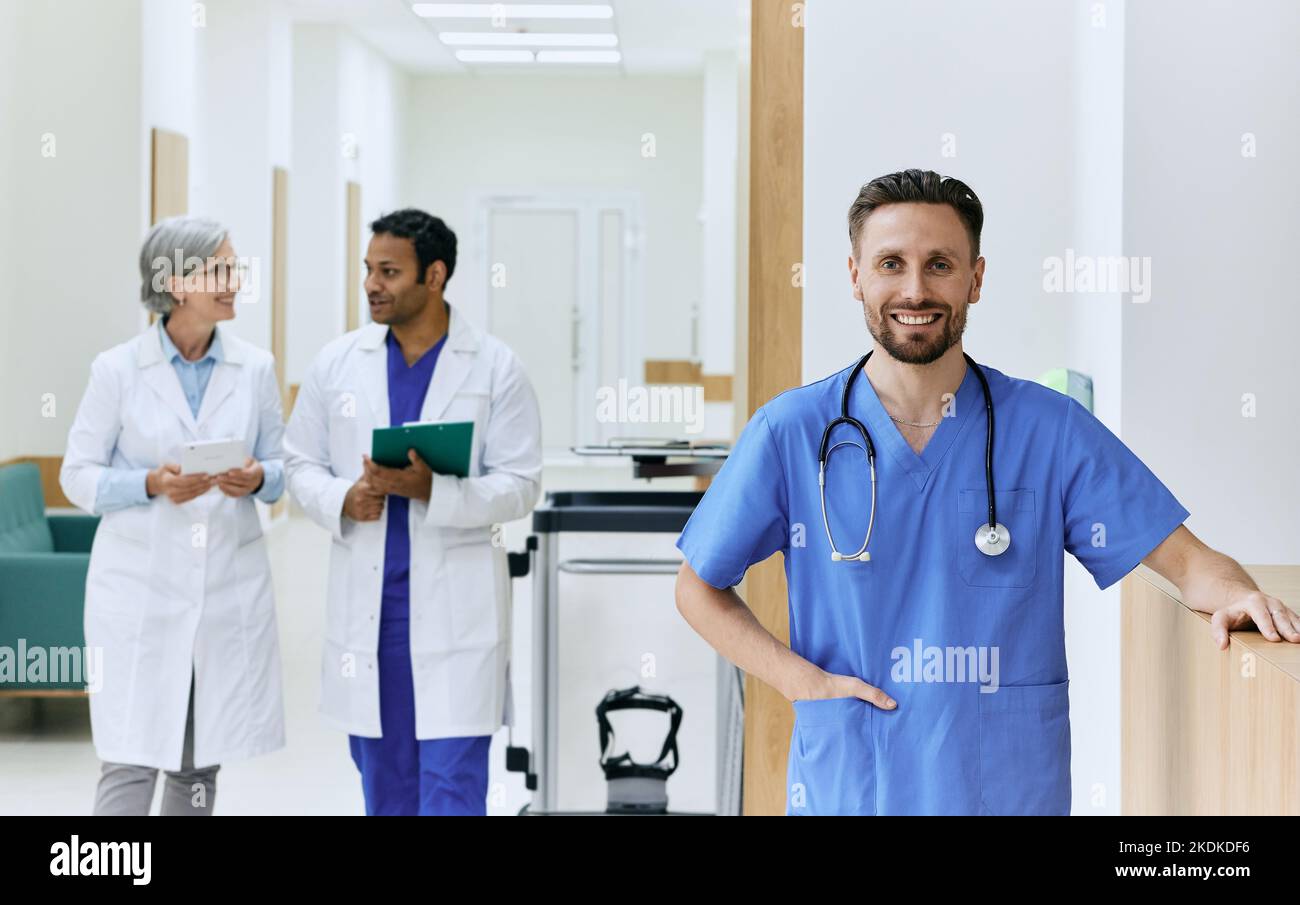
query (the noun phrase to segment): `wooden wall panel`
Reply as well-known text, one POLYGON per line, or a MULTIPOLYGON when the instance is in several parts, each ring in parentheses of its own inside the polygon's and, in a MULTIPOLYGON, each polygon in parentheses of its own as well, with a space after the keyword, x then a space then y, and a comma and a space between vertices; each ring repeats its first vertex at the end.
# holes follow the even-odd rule
POLYGON ((154 224, 167 217, 188 214, 188 139, 182 134, 154 128, 152 132, 151 151, 151 208, 150 223, 154 224))
POLYGON ((703 374, 701 379, 704 389, 704 398, 706 402, 728 402, 733 400, 733 376, 729 374, 703 374))
MULTIPOLYGON (((792 4, 783 0, 754 0, 752 15, 750 93, 748 296, 746 405, 750 414, 777 394, 801 383, 802 291, 793 285, 792 267, 801 261, 803 235, 803 29, 793 21, 792 4)), ((745 711, 744 814, 784 814, 786 803, 785 781, 788 744, 793 725, 793 707, 779 692, 750 677, 745 678, 745 711)), ((788 644, 788 606, 782 555, 777 555, 750 570, 741 594, 763 625, 788 644)))
MULTIPOLYGON (((188 214, 188 139, 182 134, 154 128, 151 133, 150 226, 168 217, 188 214)), ((148 323, 153 324, 157 316, 151 312, 148 316, 148 323)))
POLYGON ((705 402, 726 402, 733 400, 733 374, 711 374, 703 373, 701 364, 688 360, 665 360, 647 359, 644 364, 644 379, 647 384, 688 385, 699 385, 703 387, 705 402))
POLYGON ((700 363, 687 360, 665 360, 647 359, 644 364, 645 382, 649 384, 669 384, 673 385, 690 384, 699 384, 701 380, 701 367, 700 363))
POLYGON ((288 171, 281 167, 274 167, 272 173, 272 231, 271 266, 272 270, 271 301, 271 351, 275 359, 275 369, 277 384, 282 396, 282 406, 287 407, 288 396, 285 372, 287 313, 288 183, 288 171))
MULTIPOLYGON (((287 316, 287 266, 289 194, 287 169, 281 167, 272 167, 272 190, 271 307, 271 351, 274 357, 277 386, 281 394, 282 408, 287 419, 289 396, 285 373, 287 316)), ((278 517, 286 511, 287 501, 283 495, 272 507, 272 518, 278 517)))
POLYGON ((35 463, 39 469, 45 507, 64 508, 73 508, 73 504, 65 496, 59 482, 59 474, 62 464, 62 456, 19 456, 0 462, 0 466, 22 463, 35 463))
POLYGON ((346 231, 345 244, 346 253, 345 330, 350 331, 357 329, 360 324, 360 293, 362 265, 361 236, 361 188, 358 183, 349 181, 347 185, 345 226, 346 231))

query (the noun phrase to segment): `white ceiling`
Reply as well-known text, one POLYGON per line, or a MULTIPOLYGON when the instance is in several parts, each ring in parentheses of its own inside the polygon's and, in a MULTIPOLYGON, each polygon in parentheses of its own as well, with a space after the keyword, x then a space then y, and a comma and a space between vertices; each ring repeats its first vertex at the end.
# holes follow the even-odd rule
POLYGON ((411 73, 476 74, 554 71, 618 72, 635 75, 699 72, 705 51, 735 50, 742 37, 747 38, 749 0, 603 0, 614 7, 614 18, 607 20, 513 20, 503 29, 493 29, 490 20, 427 19, 415 15, 410 8, 413 0, 286 0, 295 21, 327 22, 346 26, 399 67, 411 73), (531 64, 527 66, 460 62, 438 36, 439 31, 478 31, 615 32, 623 58, 620 64, 531 64))

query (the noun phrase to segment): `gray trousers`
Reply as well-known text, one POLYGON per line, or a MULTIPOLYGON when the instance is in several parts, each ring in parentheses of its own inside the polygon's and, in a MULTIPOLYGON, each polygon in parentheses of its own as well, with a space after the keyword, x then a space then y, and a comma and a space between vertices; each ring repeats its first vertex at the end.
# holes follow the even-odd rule
MULTIPOLYGON (((183 815, 203 816, 211 814, 215 800, 217 765, 195 770, 193 764, 193 746, 194 686, 192 678, 187 713, 181 771, 166 771, 161 808, 162 816, 183 815)), ((93 814, 97 816, 144 816, 149 814, 159 769, 144 766, 104 762, 96 793, 93 814)))

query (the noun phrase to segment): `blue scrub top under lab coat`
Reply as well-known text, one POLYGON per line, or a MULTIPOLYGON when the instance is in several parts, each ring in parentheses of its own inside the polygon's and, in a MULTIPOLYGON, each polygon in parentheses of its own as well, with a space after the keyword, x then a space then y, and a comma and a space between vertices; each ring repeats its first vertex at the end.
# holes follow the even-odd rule
MULTIPOLYGON (((390 424, 395 425, 418 421, 439 356, 447 337, 446 333, 414 363, 408 366, 399 343, 390 329, 386 337, 389 410, 390 424)), ((386 531, 381 614, 382 619, 409 618, 409 575, 410 565, 409 498, 390 494, 386 500, 387 527, 386 531)))
MULTIPOLYGON (((864 371, 854 383, 849 413, 864 423, 876 447, 877 509, 868 562, 832 562, 818 495, 818 447, 825 424, 838 415, 850 367, 818 382, 782 393, 755 413, 676 543, 695 572, 708 584, 724 589, 738 584, 750 566, 782 550, 789 590, 790 648, 827 672, 860 677, 898 702, 889 712, 852 697, 796 702, 787 776, 787 814, 1068 814, 1070 809, 1070 738, 1063 610, 1064 549, 1076 556, 1103 589, 1121 579, 1187 518, 1188 512, 1138 458, 1080 403, 1056 391, 984 367, 995 409, 994 467, 997 519, 1011 531, 1011 547, 999 557, 985 556, 974 546, 975 531, 987 521, 984 401, 977 375, 969 366, 952 405, 920 455, 914 452, 889 418, 864 371)), ((828 516, 838 551, 848 554, 861 548, 870 510, 870 473, 861 448, 835 449, 827 462, 826 493, 828 516)), ((853 426, 840 425, 831 440, 862 441, 853 426)))

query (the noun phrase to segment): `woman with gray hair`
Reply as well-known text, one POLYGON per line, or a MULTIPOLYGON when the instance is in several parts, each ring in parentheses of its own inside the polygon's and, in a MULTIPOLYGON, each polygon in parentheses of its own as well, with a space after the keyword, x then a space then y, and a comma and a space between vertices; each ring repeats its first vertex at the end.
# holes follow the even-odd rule
POLYGON ((96 356, 70 435, 59 480, 67 497, 80 508, 102 516, 92 547, 85 594, 86 647, 100 649, 101 675, 89 677, 92 735, 102 766, 93 813, 117 815, 149 813, 159 769, 166 772, 161 814, 211 814, 220 763, 279 749, 284 743, 280 661, 270 569, 255 499, 272 504, 284 490, 281 399, 271 355, 234 336, 223 324, 235 318, 241 271, 225 227, 210 220, 177 216, 151 228, 140 251, 141 300, 159 319, 141 334, 96 356))

